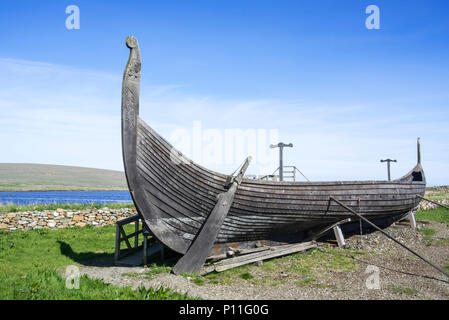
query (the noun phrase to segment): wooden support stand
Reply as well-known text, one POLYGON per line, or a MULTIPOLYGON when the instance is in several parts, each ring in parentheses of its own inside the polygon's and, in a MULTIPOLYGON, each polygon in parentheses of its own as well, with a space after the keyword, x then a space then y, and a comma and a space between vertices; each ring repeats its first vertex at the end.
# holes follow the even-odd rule
MULTIPOLYGON (((327 233, 329 230, 334 229, 334 234, 335 232, 335 228, 341 225, 346 223, 351 222, 351 218, 347 218, 347 219, 342 220, 324 229, 313 235, 312 240, 316 240, 318 239, 327 233)), ((339 228, 341 233, 342 235, 341 229, 342 228, 339 228)), ((337 235, 335 233, 335 235, 337 239, 337 235)), ((344 242, 344 237, 343 240, 344 242)), ((338 242, 338 239, 337 240, 338 242)))
POLYGON ((412 210, 411 212, 410 210, 409 217, 410 227, 414 229, 416 229, 417 226, 415 216, 415 212, 417 211, 412 210))
POLYGON ((342 231, 339 225, 333 227, 334 234, 337 241, 339 247, 341 248, 345 248, 346 246, 346 244, 344 236, 342 231))
POLYGON ((143 232, 143 229, 140 229, 140 217, 137 215, 135 215, 116 222, 116 230, 115 251, 114 258, 116 263, 122 258, 130 254, 135 252, 140 249, 138 242, 139 234, 143 232), (126 234, 123 226, 135 222, 135 229, 134 233, 127 235, 126 234), (122 250, 121 245, 122 241, 126 243, 127 248, 122 250), (134 237, 134 246, 131 245, 129 239, 134 237))
POLYGON ((161 253, 161 260, 164 261, 164 246, 156 241, 151 244, 148 241, 153 238, 151 233, 141 219, 138 214, 116 222, 116 232, 115 249, 114 260, 116 265, 142 265, 148 265, 148 259, 159 252, 161 253), (124 226, 131 223, 135 224, 134 232, 127 235, 124 229, 124 226), (132 254, 139 255, 139 251, 143 251, 140 257, 135 258, 134 255, 128 259, 132 254), (143 234, 143 240, 141 244, 139 244, 139 235, 143 234), (125 249, 121 249, 121 243, 125 241, 126 247, 125 249), (134 237, 133 245, 131 245, 130 239, 134 237), (124 258, 125 258, 131 261, 125 261, 124 258))

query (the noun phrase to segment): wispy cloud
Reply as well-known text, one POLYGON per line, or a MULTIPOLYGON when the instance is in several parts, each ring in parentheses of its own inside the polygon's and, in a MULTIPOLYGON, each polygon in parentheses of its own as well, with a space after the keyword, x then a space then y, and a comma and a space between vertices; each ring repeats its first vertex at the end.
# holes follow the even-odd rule
MULTIPOLYGON (((415 138, 422 136, 424 165, 430 184, 440 184, 449 182, 449 145, 446 138, 449 130, 446 124, 447 112, 443 110, 439 118, 425 110, 409 112, 386 101, 377 110, 371 103, 354 105, 346 102, 311 101, 288 99, 222 99, 194 94, 187 85, 171 84, 150 84, 143 78, 141 93, 141 117, 168 139, 175 129, 184 128, 191 131, 193 121, 201 120, 204 129, 278 129, 280 140, 294 143, 294 149, 285 149, 285 164, 298 166, 311 180, 340 180, 385 179, 385 167, 379 163, 380 158, 389 157, 396 158, 399 162, 392 167, 393 178, 405 174, 416 162, 415 138)), ((122 75, 74 68, 47 63, 9 59, 0 59, 0 113, 0 136, 3 143, 3 151, 0 156, 0 162, 35 162, 87 166, 122 170, 120 127, 120 96, 122 75)), ((215 170, 227 172, 241 163, 237 161, 233 164, 200 163, 215 170)), ((253 167, 250 171, 259 174, 261 168, 253 167)), ((277 168, 274 162, 271 168, 264 167, 268 172, 277 168)))

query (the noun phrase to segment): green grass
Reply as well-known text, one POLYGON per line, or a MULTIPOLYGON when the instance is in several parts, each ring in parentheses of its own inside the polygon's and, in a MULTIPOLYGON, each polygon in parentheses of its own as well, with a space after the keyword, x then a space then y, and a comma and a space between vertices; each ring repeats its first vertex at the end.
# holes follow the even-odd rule
POLYGON ((435 187, 430 187, 426 188, 426 190, 425 197, 432 200, 449 200, 449 186, 439 186, 435 187))
POLYGON ((282 258, 282 260, 288 262, 289 266, 288 270, 300 274, 311 274, 326 270, 332 270, 342 272, 350 272, 358 269, 358 262, 346 255, 352 254, 361 254, 357 251, 346 250, 343 252, 338 249, 328 248, 326 249, 312 249, 303 254, 296 254, 282 258))
MULTIPOLYGON (((87 226, 82 228, 77 227, 58 230, 41 229, 26 231, 16 231, 12 232, 0 231, 0 299, 185 299, 189 297, 169 290, 140 289, 135 291, 125 287, 121 288, 106 284, 102 281, 84 277, 80 278, 80 289, 67 289, 63 278, 58 274, 57 270, 64 270, 64 266, 81 264, 86 261, 101 259, 107 264, 113 262, 115 227, 111 226, 99 227, 87 226)), ((134 226, 126 226, 132 228, 126 231, 131 231, 134 226)))
POLYGON ((205 280, 203 278, 199 277, 196 277, 192 279, 192 282, 198 285, 200 285, 200 286, 205 284, 205 280))
POLYGON ((397 286, 393 286, 392 288, 391 286, 391 291, 395 293, 402 294, 411 295, 415 295, 419 293, 419 291, 413 288, 403 287, 397 286))
POLYGON ((21 191, 38 190, 42 191, 47 190, 128 190, 124 172, 118 171, 79 167, 56 165, 34 164, 6 163, 0 163, 0 191, 21 191))
POLYGON ((251 273, 247 272, 243 272, 245 273, 242 273, 238 276, 241 278, 245 280, 249 280, 254 278, 253 274, 252 276, 251 273))
POLYGON ((444 208, 439 207, 434 209, 428 210, 421 210, 416 213, 415 218, 418 220, 428 220, 449 224, 449 210, 444 208))
POLYGON ((117 299, 124 300, 133 300, 142 299, 149 300, 176 299, 182 299, 187 297, 172 292, 171 290, 162 288, 157 290, 151 288, 149 289, 141 288, 134 290, 128 287, 118 287, 106 284, 102 281, 97 279, 91 279, 86 276, 81 276, 79 289, 67 289, 65 280, 60 277, 56 272, 48 270, 36 270, 28 273, 18 279, 14 277, 10 277, 1 280, 5 282, 1 286, 0 298, 5 299, 44 300, 69 300, 82 299, 99 300, 104 299, 113 300, 117 299))
POLYGON ((59 208, 67 210, 76 210, 97 209, 106 208, 110 209, 131 208, 135 208, 134 204, 130 203, 117 203, 101 204, 97 203, 91 204, 58 204, 42 204, 22 205, 18 205, 10 204, 4 205, 0 204, 0 214, 3 213, 24 212, 27 211, 36 211, 55 210, 59 208))
POLYGON ((170 273, 172 269, 172 267, 164 264, 160 265, 158 265, 155 263, 154 263, 150 265, 149 266, 150 271, 147 272, 146 275, 149 279, 155 275, 163 273, 170 273))
MULTIPOLYGON (((354 254, 363 254, 362 252, 351 250, 340 251, 339 249, 328 248, 324 249, 314 249, 310 250, 305 253, 299 253, 265 261, 261 267, 253 264, 241 266, 218 273, 211 273, 201 277, 193 275, 192 278, 198 277, 204 279, 206 283, 226 285, 244 280, 256 285, 276 286, 296 278, 303 278, 296 284, 303 286, 311 284, 313 280, 304 280, 304 278, 315 279, 314 276, 326 272, 331 269, 335 272, 349 272, 360 269, 358 262, 347 255, 354 254)), ((323 285, 318 283, 314 283, 313 287, 319 287, 323 285)))
POLYGON ((317 280, 313 277, 306 277, 297 282, 297 286, 306 287, 304 286, 309 286, 315 284, 317 280))
POLYGON ((438 232, 434 229, 420 229, 419 232, 420 232, 426 236, 429 237, 434 235, 438 232))
MULTIPOLYGON (((244 281, 257 286, 275 286, 284 284, 288 281, 293 281, 299 286, 310 286, 315 288, 332 287, 328 285, 320 283, 316 280, 322 273, 326 273, 331 269, 336 275, 340 272, 351 272, 359 269, 359 263, 348 255, 360 255, 365 253, 359 251, 348 249, 342 250, 331 248, 323 248, 310 250, 305 253, 299 253, 265 261, 261 266, 250 264, 227 270, 220 272, 215 272, 202 276, 198 274, 180 274, 184 277, 189 278, 192 283, 200 286, 210 284, 228 285, 244 281)), ((166 272, 170 272, 171 267, 158 265, 154 265, 150 267, 150 273, 156 274, 166 272)))

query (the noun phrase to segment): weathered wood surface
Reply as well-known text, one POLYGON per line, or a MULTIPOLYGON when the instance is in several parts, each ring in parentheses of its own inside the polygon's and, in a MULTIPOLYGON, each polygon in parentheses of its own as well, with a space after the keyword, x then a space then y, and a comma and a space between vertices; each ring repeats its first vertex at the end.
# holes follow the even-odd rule
POLYGON ((220 272, 237 267, 248 264, 269 259, 270 259, 308 250, 317 246, 314 242, 306 242, 304 243, 274 247, 264 251, 228 259, 222 260, 210 266, 205 267, 200 273, 205 274, 215 271, 220 272))
MULTIPOLYGON (((202 167, 184 156, 139 117, 140 55, 136 39, 131 37, 126 40, 131 52, 123 80, 122 99, 122 138, 125 169, 131 194, 138 211, 153 234, 165 245, 175 251, 185 254, 203 226, 216 204, 217 196, 226 191, 227 176, 202 167)), ((333 202, 329 204, 330 195, 362 213, 368 219, 388 218, 400 216, 410 211, 420 203, 415 194, 423 196, 426 184, 423 168, 419 162, 407 175, 392 181, 294 182, 280 182, 243 179, 234 196, 233 202, 219 230, 215 243, 242 242, 266 239, 271 239, 276 235, 315 230, 321 230, 351 216, 345 209, 333 202)))
POLYGON ((347 218, 347 219, 342 220, 332 225, 327 227, 320 231, 314 234, 311 238, 313 240, 319 239, 321 237, 330 230, 337 226, 350 222, 351 222, 351 218, 347 218))
MULTIPOLYGON (((238 249, 234 250, 234 255, 237 256, 241 256, 246 255, 252 253, 269 250, 271 248, 267 246, 262 246, 264 247, 258 247, 250 249, 238 249)), ((230 257, 225 253, 223 254, 222 254, 210 256, 207 259, 208 261, 215 262, 219 260, 222 260, 230 257)))
POLYGON ((184 255, 173 268, 173 272, 176 274, 187 273, 196 273, 200 271, 210 253, 215 242, 219 231, 232 205, 236 191, 249 165, 251 159, 249 156, 246 160, 236 178, 232 181, 228 191, 219 194, 216 205, 206 220, 192 244, 184 255))

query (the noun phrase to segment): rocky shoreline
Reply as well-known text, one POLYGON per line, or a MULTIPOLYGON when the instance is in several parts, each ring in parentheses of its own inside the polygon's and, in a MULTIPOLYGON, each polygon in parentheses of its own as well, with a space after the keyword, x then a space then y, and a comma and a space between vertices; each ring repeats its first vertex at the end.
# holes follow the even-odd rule
POLYGON ((102 226, 114 224, 118 221, 133 215, 137 213, 134 208, 110 209, 105 207, 100 209, 68 210, 62 209, 39 211, 18 212, 10 213, 0 214, 0 230, 7 230, 11 231, 18 230, 28 230, 45 228, 52 229, 60 229, 68 227, 83 227, 87 225, 102 226))
MULTIPOLYGON (((81 227, 88 225, 101 226, 115 224, 115 222, 133 215, 137 213, 134 208, 130 208, 110 209, 105 207, 100 209, 92 209, 76 210, 62 209, 39 211, 35 211, 19 212, 0 214, 0 230, 7 230, 11 231, 18 230, 28 230, 45 228, 54 229, 59 229, 76 226, 81 227)), ((437 205, 426 201, 422 201, 419 206, 419 210, 429 210, 437 207, 437 205)), ((440 200, 439 203, 449 205, 449 200, 440 200)))

